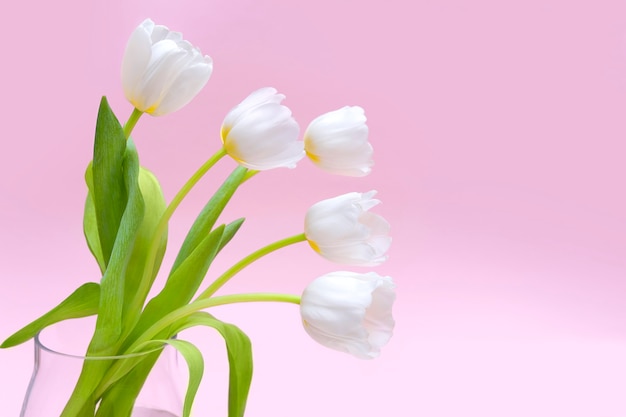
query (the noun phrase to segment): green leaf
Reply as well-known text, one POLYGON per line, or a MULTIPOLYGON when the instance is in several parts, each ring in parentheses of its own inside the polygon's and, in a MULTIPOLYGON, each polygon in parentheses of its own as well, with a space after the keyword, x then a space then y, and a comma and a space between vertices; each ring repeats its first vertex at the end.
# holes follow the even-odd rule
MULTIPOLYGON (((148 170, 142 167, 139 173, 139 185, 145 208, 142 223, 136 235, 133 250, 126 269, 125 296, 125 306, 134 306, 132 300, 135 298, 146 268, 148 255, 151 247, 153 237, 161 218, 167 207, 160 185, 156 177, 148 170)), ((158 273, 165 252, 167 241, 167 228, 159 240, 156 256, 151 268, 152 273, 148 278, 151 284, 158 273)), ((135 323, 140 311, 126 311, 125 323, 135 323)))
POLYGON ((97 314, 100 295, 100 284, 91 282, 82 285, 58 305, 47 313, 12 335, 2 343, 1 348, 6 348, 18 345, 33 338, 37 333, 46 327, 58 322, 68 319, 85 317, 97 314))
POLYGON ((88 188, 88 192, 85 203, 83 221, 83 231, 89 248, 97 262, 101 272, 104 273, 106 266, 106 262, 102 253, 102 249, 100 243, 100 238, 98 230, 98 225, 93 194, 93 182, 92 163, 90 163, 87 168, 85 175, 85 181, 88 188))
POLYGON ((196 346, 187 341, 175 339, 169 339, 165 340, 154 340, 150 342, 150 345, 157 343, 166 343, 177 349, 186 361, 189 369, 189 379, 183 407, 183 417, 189 417, 191 414, 191 409, 200 385, 204 371, 204 362, 202 354, 196 346))
POLYGON ((216 192, 205 206, 190 229, 172 266, 172 271, 176 270, 201 242, 211 230, 228 202, 241 183, 247 171, 246 168, 239 166, 233 171, 216 192))
POLYGON ((96 217, 98 234, 100 241, 101 252, 104 264, 108 264, 126 206, 127 196, 123 167, 127 145, 127 141, 122 127, 109 106, 105 96, 101 101, 97 119, 95 136, 92 173, 93 183, 92 195, 96 217))
POLYGON ((243 417, 251 384, 253 369, 252 349, 250 340, 246 334, 236 326, 228 323, 222 322, 206 312, 195 312, 180 321, 172 330, 173 334, 194 326, 201 325, 211 327, 218 331, 225 340, 229 365, 229 384, 228 417, 243 417))
POLYGON ((221 239, 219 244, 218 253, 230 242, 241 226, 245 220, 244 218, 240 218, 225 226, 224 232, 221 239))
POLYGON ((128 191, 128 198, 116 237, 110 259, 101 281, 101 297, 98 318, 96 325, 96 332, 89 348, 89 353, 95 355, 112 354, 111 349, 121 336, 123 325, 123 319, 125 279, 128 264, 131 258, 137 233, 142 223, 144 212, 144 202, 139 187, 138 181, 140 168, 137 153, 133 142, 128 140, 122 169, 124 174, 125 186, 128 191))
MULTIPOLYGON (((143 220, 136 236, 132 254, 127 267, 125 280, 125 306, 132 305, 131 301, 136 293, 144 272, 151 243, 158 224, 167 206, 161 187, 157 179, 148 169, 141 167, 139 174, 139 186, 144 201, 145 209, 143 220)), ((92 194, 91 190, 87 197, 83 224, 85 234, 89 248, 96 259, 103 274, 106 268, 101 249, 92 194)), ((152 282, 158 273, 167 246, 167 227, 159 242, 156 256, 151 269, 152 273, 149 278, 152 282)), ((89 189, 93 189, 91 163, 85 175, 86 182, 89 189)), ((136 318, 129 318, 128 322, 133 322, 136 318)))
MULTIPOLYGON (((126 280, 126 306, 130 303, 129 297, 134 295, 139 285, 139 281, 143 275, 143 271, 146 264, 147 253, 157 226, 167 206, 161 187, 157 179, 148 169, 141 167, 139 174, 139 184, 145 207, 145 211, 142 223, 136 237, 132 255, 127 268, 126 280)), ((93 194, 92 164, 89 164, 85 174, 85 178, 89 191, 86 199, 83 226, 84 233, 90 250, 98 262, 102 273, 105 273, 106 266, 100 244, 93 194)), ((167 228, 160 239, 156 257, 153 263, 151 280, 155 279, 165 252, 167 241, 167 228)))
POLYGON ((191 414, 191 409, 200 385, 204 371, 204 362, 202 354, 198 348, 188 341, 173 339, 163 340, 159 342, 167 343, 176 348, 185 359, 187 363, 189 371, 189 379, 183 407, 183 417, 189 417, 191 414))

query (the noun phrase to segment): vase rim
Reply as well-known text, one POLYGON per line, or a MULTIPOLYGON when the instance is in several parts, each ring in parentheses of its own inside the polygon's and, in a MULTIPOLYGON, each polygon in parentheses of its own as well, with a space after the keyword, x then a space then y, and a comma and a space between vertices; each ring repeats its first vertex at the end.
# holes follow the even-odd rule
MULTIPOLYGON (((96 355, 90 355, 75 353, 78 350, 83 352, 87 352, 88 339, 79 343, 80 348, 76 349, 71 349, 66 346, 63 348, 59 342, 54 343, 50 343, 42 338, 42 334, 45 334, 51 330, 52 325, 41 330, 35 335, 34 340, 36 350, 41 350, 54 355, 81 360, 111 360, 132 358, 141 357, 161 350, 168 344, 164 342, 154 341, 158 346, 139 352, 116 355, 104 355, 100 356, 96 355)), ((64 339, 61 337, 57 334, 57 339, 64 339)), ((56 323, 57 325, 61 323, 56 323)))
POLYGON ((144 356, 148 354, 162 350, 167 345, 163 343, 158 347, 149 350, 133 353, 117 355, 94 356, 86 355, 81 355, 64 352, 50 347, 43 343, 39 337, 41 332, 38 332, 35 337, 35 343, 36 347, 49 353, 69 358, 84 360, 111 360, 131 358, 144 356))

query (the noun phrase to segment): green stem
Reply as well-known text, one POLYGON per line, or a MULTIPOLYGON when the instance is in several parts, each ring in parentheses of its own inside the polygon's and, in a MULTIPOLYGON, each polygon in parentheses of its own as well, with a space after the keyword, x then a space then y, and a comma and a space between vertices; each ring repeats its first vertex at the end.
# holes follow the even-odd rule
POLYGON ((205 299, 210 297, 230 279, 237 273, 250 264, 264 256, 281 248, 300 242, 307 241, 304 232, 275 242, 268 245, 250 254, 235 264, 209 285, 196 299, 197 300, 205 299))
POLYGON ((260 172, 261 171, 255 170, 249 170, 244 177, 242 181, 242 184, 247 181, 254 176, 260 172))
POLYGON ((198 182, 220 159, 226 155, 225 149, 221 148, 198 169, 184 185, 172 200, 165 210, 158 223, 150 243, 143 275, 131 307, 128 311, 133 312, 140 312, 154 280, 153 273, 153 268, 161 239, 167 228, 168 222, 176 209, 185 197, 198 182))
POLYGON ((284 302, 288 303, 299 304, 301 297, 297 295, 274 293, 248 293, 244 294, 236 294, 213 297, 206 299, 198 299, 191 303, 177 309, 168 314, 156 322, 141 335, 126 351, 126 353, 131 353, 138 347, 145 342, 153 339, 161 332, 177 321, 197 311, 216 306, 236 303, 253 302, 284 302))
POLYGON ((136 108, 134 108, 133 112, 124 126, 123 130, 126 138, 127 139, 129 138, 131 133, 138 121, 141 116, 144 113, 136 108))

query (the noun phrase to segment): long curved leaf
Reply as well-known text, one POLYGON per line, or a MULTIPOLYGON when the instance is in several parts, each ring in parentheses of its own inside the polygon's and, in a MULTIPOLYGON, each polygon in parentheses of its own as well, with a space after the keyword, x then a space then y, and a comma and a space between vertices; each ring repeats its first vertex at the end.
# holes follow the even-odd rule
POLYGON ((211 327, 218 331, 225 340, 229 365, 229 382, 228 417, 243 417, 245 410, 251 383, 253 370, 253 362, 251 342, 247 335, 235 325, 223 322, 206 312, 195 312, 174 325, 171 331, 175 334, 185 329, 200 325, 211 327))
MULTIPOLYGON (((145 209, 141 224, 136 234, 132 254, 128 262, 125 275, 124 306, 134 306, 133 299, 137 296, 137 292, 144 275, 144 270, 147 265, 147 259, 156 229, 167 206, 161 187, 156 177, 148 169, 140 167, 138 182, 145 209)), ((152 272, 150 276, 146 277, 152 283, 157 274, 166 249, 167 239, 167 228, 159 240, 155 259, 150 266, 152 272)), ((125 310, 125 323, 133 324, 141 312, 125 310)), ((148 294, 143 294, 144 299, 148 294)))
POLYGON ((183 407, 183 417, 189 417, 191 414, 191 409, 200 385, 204 371, 204 360, 202 354, 198 348, 188 341, 176 339, 168 339, 164 340, 154 340, 150 343, 165 343, 170 345, 177 349, 183 357, 187 363, 189 371, 189 379, 183 407))
POLYGON ((100 104, 97 120, 96 127, 92 168, 93 188, 93 199, 96 215, 98 232, 100 239, 100 245, 104 261, 108 264, 126 206, 127 198, 123 168, 127 143, 122 127, 108 104, 106 97, 103 97, 100 104))
POLYGON ((172 266, 172 271, 179 267, 181 263, 185 260, 202 241, 206 235, 210 232, 224 208, 234 193, 241 183, 245 175, 248 170, 241 166, 237 166, 204 207, 190 229, 172 266))
POLYGON ((122 333, 123 325, 123 319, 125 280, 125 276, 134 246, 137 234, 142 222, 144 214, 144 202, 139 187, 138 181, 140 168, 136 149, 132 141, 128 139, 123 167, 125 186, 128 191, 128 199, 117 234, 109 262, 101 281, 101 299, 95 335, 90 344, 89 353, 95 355, 109 354, 114 353, 107 350, 116 343, 122 333))
POLYGON ((31 339, 40 331, 46 327, 58 322, 68 319, 85 317, 97 314, 100 296, 100 286, 98 283, 90 282, 81 286, 58 305, 47 313, 40 317, 6 339, 0 346, 0 348, 6 348, 18 345, 31 339))
POLYGON ((83 221, 83 232, 90 250, 97 262, 101 272, 103 274, 106 268, 106 261, 103 254, 98 229, 98 224, 94 199, 93 194, 93 165, 91 162, 87 168, 85 174, 85 179, 88 189, 88 193, 85 202, 83 221))
MULTIPOLYGON (((161 187, 156 177, 146 168, 140 167, 138 182, 145 208, 142 223, 136 234, 132 254, 128 262, 125 275, 124 305, 129 306, 136 293, 142 279, 147 257, 154 234, 161 217, 166 209, 166 204, 161 187)), ((97 261, 102 273, 106 271, 106 263, 102 254, 96 216, 95 206, 93 196, 93 187, 92 164, 87 167, 85 178, 89 190, 85 204, 83 227, 84 233, 90 250, 97 261)), ((165 252, 167 241, 167 228, 160 239, 155 259, 152 265, 152 274, 148 278, 152 281, 156 277, 165 252)), ((140 312, 128 312, 129 316, 128 321, 132 323, 140 312)))

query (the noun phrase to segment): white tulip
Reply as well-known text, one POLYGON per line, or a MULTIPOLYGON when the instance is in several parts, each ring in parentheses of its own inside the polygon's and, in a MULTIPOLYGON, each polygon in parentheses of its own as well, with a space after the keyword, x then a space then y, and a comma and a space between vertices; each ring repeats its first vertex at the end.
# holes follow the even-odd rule
POLYGON ((367 266, 378 265, 387 259, 386 253, 390 246, 391 242, 389 235, 390 227, 387 221, 382 217, 368 211, 381 201, 372 198, 377 191, 371 191, 367 193, 359 193, 353 192, 319 202, 310 207, 305 216, 305 236, 312 248, 327 259, 340 264, 367 266))
POLYGON ((308 334, 315 340, 326 347, 348 353, 362 359, 370 359, 379 355, 381 347, 385 345, 391 337, 395 322, 392 316, 392 306, 395 299, 395 286, 391 278, 381 276, 373 272, 362 274, 347 272, 335 272, 321 276, 308 285, 301 296, 300 309, 304 327, 308 334))
POLYGON ((255 91, 229 112, 222 123, 221 136, 226 152, 241 165, 254 170, 266 170, 281 167, 295 168, 297 162, 304 157, 303 143, 298 140, 299 126, 292 116, 291 110, 285 106, 280 104, 285 96, 277 93, 275 88, 266 87, 255 91))
POLYGON ((311 161, 324 170, 334 174, 349 176, 364 176, 370 173, 373 162, 372 157, 373 149, 368 140, 368 134, 369 130, 366 124, 366 117, 362 108, 357 106, 348 106, 319 116, 310 123, 304 135, 304 144, 306 152, 311 161))
POLYGON ((182 33, 170 31, 166 26, 156 25, 151 19, 146 19, 133 32, 127 44, 122 64, 122 83, 126 97, 138 110, 157 116, 173 112, 181 108, 193 99, 209 80, 213 68, 212 59, 208 56, 201 54, 200 50, 182 38, 182 33))

